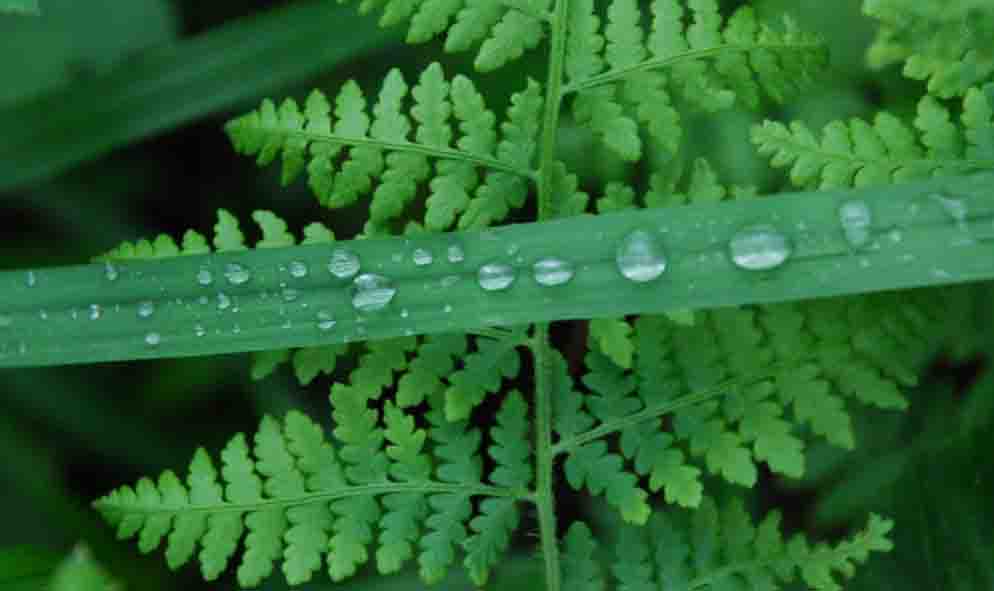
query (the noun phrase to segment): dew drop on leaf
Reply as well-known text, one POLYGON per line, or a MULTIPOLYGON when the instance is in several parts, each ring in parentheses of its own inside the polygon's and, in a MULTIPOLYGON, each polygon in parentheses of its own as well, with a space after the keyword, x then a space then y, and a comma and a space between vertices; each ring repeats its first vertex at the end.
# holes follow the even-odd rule
POLYGON ((104 269, 104 274, 105 278, 109 281, 115 281, 119 276, 119 272, 117 268, 110 262, 105 262, 104 269))
POLYGON ((838 213, 840 222, 847 242, 852 246, 858 248, 865 245, 869 242, 872 222, 872 215, 867 203, 861 200, 854 200, 843 203, 840 207, 838 213))
POLYGON ((783 264, 792 255, 792 248, 786 236, 771 225, 759 225, 746 228, 735 234, 730 241, 729 248, 731 259, 735 265, 745 270, 758 271, 773 269, 783 264))
POLYGON ((90 320, 97 320, 102 317, 103 311, 100 305, 96 304, 91 304, 89 308, 89 316, 90 320))
POLYGON ((478 283, 485 291, 497 291, 509 288, 516 278, 515 270, 509 265, 497 263, 492 263, 481 266, 478 272, 478 283))
POLYGON ((34 287, 37 283, 37 277, 34 271, 28 271, 26 275, 26 283, 27 287, 34 287))
POLYGON ((433 257, 430 251, 422 248, 418 248, 413 252, 412 259, 416 266, 425 266, 430 265, 433 261, 433 257))
POLYGON ((154 347, 159 345, 161 341, 161 335, 157 332, 150 332, 145 335, 144 341, 149 347, 154 347))
POLYGON ((149 301, 143 301, 138 304, 137 315, 142 318, 147 318, 151 316, 155 311, 155 306, 153 302, 149 301))
POLYGON ((449 262, 455 264, 464 261, 465 257, 464 252, 460 246, 453 244, 448 247, 447 252, 447 258, 449 262))
POLYGON ((217 293, 217 306, 219 310, 224 310, 230 307, 232 303, 230 297, 222 292, 217 293))
POLYGON ((632 281, 642 283, 652 281, 661 276, 667 267, 667 260, 662 248, 657 241, 649 232, 642 230, 636 230, 627 235, 622 241, 617 250, 616 257, 616 262, 619 272, 626 278, 632 281))
POLYGON ((308 274, 308 268, 306 264, 300 261, 291 261, 288 268, 291 276, 295 278, 305 278, 308 274))
POLYGON ((205 336, 207 331, 206 330, 201 324, 196 324, 194 327, 194 332, 197 337, 201 337, 205 336))
POLYGON ((574 275, 574 268, 572 264, 566 261, 554 258, 549 258, 540 260, 534 264, 533 269, 536 282, 544 286, 555 286, 564 284, 570 281, 574 275))
POLYGON ((0 328, 6 328, 10 327, 13 323, 13 317, 6 315, 0 315, 0 328))
POLYGON ((199 270, 196 276, 197 283, 203 286, 210 286, 213 282, 213 276, 210 270, 205 268, 199 270))
POLYGON ((281 290, 281 296, 284 301, 289 302, 295 301, 299 297, 300 293, 299 290, 290 287, 286 287, 281 290))
POLYGON ((352 304, 357 311, 364 312, 378 311, 384 308, 391 302, 397 291, 390 279, 381 275, 367 273, 360 275, 354 280, 352 294, 352 304))
POLYGON ((231 285, 240 285, 249 281, 251 277, 250 271, 243 265, 236 263, 230 263, 225 266, 224 276, 231 285))
POLYGON ((327 266, 330 273, 337 278, 342 279, 349 279, 357 274, 360 268, 360 262, 357 255, 350 251, 345 249, 337 249, 332 252, 331 259, 327 266))
POLYGON ((326 310, 322 310, 317 313, 317 325, 320 330, 325 331, 332 329, 337 323, 332 314, 326 310))

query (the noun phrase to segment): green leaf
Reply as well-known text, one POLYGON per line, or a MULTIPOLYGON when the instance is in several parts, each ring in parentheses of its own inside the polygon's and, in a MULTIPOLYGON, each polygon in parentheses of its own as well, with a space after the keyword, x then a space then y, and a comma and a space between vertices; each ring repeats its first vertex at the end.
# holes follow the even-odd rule
POLYGON ((0 4, 0 13, 7 13, 12 14, 37 16, 42 14, 37 0, 3 0, 0 4))
POLYGON ((623 319, 595 319, 590 321, 589 330, 590 339, 597 343, 601 352, 608 356, 615 364, 623 368, 631 368, 635 347, 631 339, 632 327, 623 319))
POLYGON ((561 568, 563 575, 563 586, 568 589, 574 589, 578 591, 603 591, 605 584, 594 555, 596 544, 589 528, 582 522, 574 522, 570 527, 565 537, 561 568))

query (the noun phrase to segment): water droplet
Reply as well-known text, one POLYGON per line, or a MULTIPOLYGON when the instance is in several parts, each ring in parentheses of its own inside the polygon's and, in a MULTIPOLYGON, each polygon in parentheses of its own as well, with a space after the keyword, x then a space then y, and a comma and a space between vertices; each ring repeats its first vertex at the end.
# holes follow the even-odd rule
POLYGON ((317 318, 318 320, 317 325, 320 330, 325 331, 332 329, 337 323, 332 314, 326 310, 322 310, 317 313, 317 318))
POLYGON ((443 308, 443 312, 446 313, 451 313, 453 309, 453 307, 449 304, 445 304, 443 308))
POLYGON ((533 267, 536 282, 544 286, 553 286, 565 284, 573 278, 574 274, 574 268, 572 264, 561 259, 549 258, 536 262, 533 267))
POLYGON ((861 200, 843 202, 839 209, 838 215, 846 239, 851 246, 859 248, 869 243, 872 220, 872 215, 867 203, 861 200))
POLYGON ((240 264, 234 263, 230 263, 225 266, 224 277, 233 285, 240 285, 249 281, 251 277, 251 273, 247 268, 240 264))
POLYGON ((792 248, 785 235, 772 226, 768 225, 760 225, 743 229, 733 236, 729 244, 729 249, 732 261, 737 266, 743 269, 756 271, 773 269, 783 264, 791 256, 792 248))
POLYGON ((6 315, 0 315, 0 328, 6 328, 10 327, 13 323, 13 317, 6 315))
POLYGON ((459 263, 464 261, 465 257, 464 251, 459 245, 453 244, 448 247, 447 252, 447 257, 449 262, 454 264, 459 263))
POLYGON ((390 279, 382 275, 370 274, 361 274, 354 280, 352 302, 354 308, 361 312, 367 312, 380 310, 386 307, 394 297, 397 291, 390 279))
POLYGON ((235 324, 232 329, 232 333, 235 334, 240 334, 241 330, 241 328, 239 324, 235 324))
POLYGON ((27 287, 34 287, 37 283, 37 277, 34 271, 28 271, 26 275, 26 283, 27 287))
POLYGON ((149 301, 144 301, 138 304, 137 313, 138 317, 146 318, 150 317, 155 311, 155 306, 153 302, 149 301))
POLYGON ((416 266, 423 266, 430 265, 433 261, 433 257, 430 251, 422 248, 418 248, 413 253, 412 257, 413 261, 416 266))
POLYGON ((207 332, 205 328, 200 324, 196 324, 194 327, 194 332, 197 337, 201 337, 205 336, 207 332))
POLYGON ((210 270, 203 268, 198 271, 196 277, 197 283, 203 286, 210 286, 213 282, 213 276, 210 270))
POLYGON ((49 316, 47 311, 43 309, 39 311, 39 317, 43 320, 47 320, 49 316))
POLYGON ((337 278, 342 279, 348 279, 356 275, 360 268, 360 262, 357 256, 351 251, 344 249, 335 249, 332 254, 331 259, 327 266, 330 273, 337 278))
POLYGON ((308 268, 306 264, 300 261, 293 261, 289 263, 289 272, 292 277, 297 278, 305 278, 308 274, 308 268))
POLYGON ((445 277, 440 280, 440 284, 442 288, 449 288, 455 285, 459 280, 459 275, 450 275, 445 277))
POLYGON ((516 253, 517 254, 520 248, 519 245, 511 243, 513 244, 507 245, 506 252, 509 257, 513 257, 516 253))
POLYGON ((100 305, 96 304, 91 304, 89 308, 89 316, 90 320, 97 320, 101 318, 103 311, 100 305))
POLYGON ((282 299, 287 302, 291 302, 297 300, 300 294, 299 290, 292 288, 287 287, 282 289, 281 294, 282 299))
POLYGON ((409 312, 406 308, 401 310, 400 315, 402 318, 406 318, 409 316, 409 312))
POLYGON ((145 335, 144 341, 149 347, 154 347, 159 345, 161 341, 161 335, 157 332, 150 332, 145 335))
POLYGON ((478 272, 478 283, 485 291, 497 291, 509 288, 516 278, 515 270, 511 266, 497 263, 492 263, 481 266, 478 272))
POLYGON ((652 281, 660 277, 667 267, 667 260, 661 247, 651 234, 643 230, 636 230, 627 235, 620 244, 616 254, 616 263, 621 274, 626 278, 632 281, 642 283, 652 281))
POLYGON ((77 320, 79 317, 79 313, 77 309, 76 308, 72 308, 70 314, 70 315, 73 320, 77 320))
POLYGON ((28 346, 26 342, 22 341, 18 343, 18 353, 22 355, 23 355, 27 354, 28 350, 28 346))
POLYGON ((205 295, 201 295, 198 299, 198 303, 201 305, 206 305, 210 302, 209 301, 208 297, 205 295))
POLYGON ((114 281, 118 278, 119 274, 118 270, 110 261, 105 262, 104 269, 104 274, 105 278, 109 281, 114 281))
POLYGON ((220 310, 224 310, 230 307, 232 302, 230 298, 222 292, 217 293, 217 308, 220 310))

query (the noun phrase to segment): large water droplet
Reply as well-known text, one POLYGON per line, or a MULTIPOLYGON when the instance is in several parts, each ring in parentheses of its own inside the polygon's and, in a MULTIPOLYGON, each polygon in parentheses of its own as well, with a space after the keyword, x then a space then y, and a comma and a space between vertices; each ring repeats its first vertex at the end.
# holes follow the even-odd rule
POLYGON ((144 340, 147 346, 154 347, 159 345, 161 341, 161 335, 157 332, 150 332, 145 335, 144 340))
POLYGON ((306 264, 300 261, 293 261, 289 263, 289 272, 292 277, 297 278, 305 278, 308 274, 308 268, 306 264))
POLYGON ((792 252, 792 248, 786 236, 771 225, 759 225, 743 229, 733 236, 729 244, 730 255, 734 264, 742 269, 758 271, 772 269, 780 266, 789 258, 792 252))
POLYGON ((454 264, 464 261, 465 257, 464 251, 462 249, 459 245, 453 244, 448 247, 447 252, 447 257, 449 262, 454 264))
POLYGON ((867 203, 861 200, 846 201, 840 206, 838 214, 846 240, 854 247, 863 247, 869 242, 871 234, 872 215, 867 203))
POLYGON ((541 285, 546 286, 553 286, 565 284, 573 278, 574 274, 574 269, 572 264, 566 261, 554 258, 548 258, 536 262, 533 267, 535 281, 541 285))
POLYGON ((342 279, 348 279, 354 276, 359 272, 360 266, 360 262, 358 256, 349 250, 343 249, 335 249, 327 266, 330 273, 337 278, 342 279))
POLYGON ((117 269, 114 264, 108 261, 109 262, 105 262, 104 269, 104 274, 105 278, 109 281, 115 281, 119 277, 119 273, 117 269))
POLYGON ((509 265, 497 263, 491 263, 481 266, 478 272, 478 283, 484 290, 491 291, 497 291, 509 288, 516 278, 515 270, 509 265))
POLYGON ((197 283, 203 286, 210 286, 213 282, 213 276, 210 270, 204 268, 199 270, 196 276, 197 283))
POLYGON ((620 273, 626 278, 632 281, 642 283, 652 281, 661 276, 668 266, 664 251, 657 241, 649 232, 642 230, 636 230, 627 235, 622 241, 617 250, 616 257, 616 263, 620 273))
POLYGON ((150 301, 143 301, 138 304, 137 313, 139 317, 146 318, 150 317, 154 313, 155 309, 154 303, 150 301))
POLYGON ((423 266, 430 265, 433 261, 433 255, 427 249, 419 248, 413 252, 412 258, 415 266, 423 266))
POLYGON ((90 320, 97 320, 102 317, 103 311, 100 305, 96 304, 91 304, 89 308, 89 316, 90 320))
POLYGON ((249 281, 251 277, 250 271, 243 265, 235 263, 230 263, 225 266, 224 277, 233 285, 240 285, 249 281))
POLYGON ((397 291, 390 279, 381 275, 367 273, 358 276, 354 281, 352 303, 354 308, 361 312, 367 312, 380 310, 386 307, 394 297, 397 291))
POLYGON ((331 330, 337 323, 332 314, 332 313, 326 310, 322 310, 317 313, 317 325, 320 330, 324 331, 331 330))

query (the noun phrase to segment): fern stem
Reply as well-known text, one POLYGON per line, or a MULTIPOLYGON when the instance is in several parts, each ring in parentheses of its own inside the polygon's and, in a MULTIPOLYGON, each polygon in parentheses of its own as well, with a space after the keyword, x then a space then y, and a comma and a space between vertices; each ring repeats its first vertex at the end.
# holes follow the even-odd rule
POLYGON ((301 131, 289 131, 281 129, 273 129, 272 132, 307 140, 311 142, 317 142, 342 145, 370 147, 387 151, 416 153, 433 158, 466 162, 481 167, 504 172, 529 179, 534 181, 538 179, 537 171, 523 169, 487 156, 458 150, 410 142, 393 142, 364 137, 350 137, 326 135, 301 131))
MULTIPOLYGON (((545 570, 546 591, 561 591, 561 573, 553 480, 554 458, 552 443, 552 382, 554 375, 549 337, 549 324, 541 323, 535 327, 533 351, 535 358, 535 426, 536 486, 535 496, 540 528, 541 548, 545 570)), ((551 18, 550 52, 543 117, 539 167, 540 174, 538 186, 538 220, 543 221, 554 217, 557 211, 553 191, 557 144, 566 51, 568 0, 556 0, 551 18)))
MULTIPOLYGON (((325 502, 348 497, 370 496, 402 492, 409 492, 427 494, 440 493, 467 494, 475 496, 502 497, 530 501, 534 499, 529 491, 478 484, 454 484, 435 482, 387 482, 352 486, 293 497, 262 500, 251 503, 226 503, 215 505, 187 505, 180 507, 159 506, 143 510, 140 506, 128 506, 127 511, 131 513, 155 514, 192 513, 240 513, 278 508, 284 508, 325 502)), ((114 505, 103 501, 97 501, 93 506, 105 509, 112 509, 114 505)))
POLYGON ((724 53, 744 53, 761 50, 768 50, 780 52, 787 51, 807 52, 819 49, 823 45, 815 43, 778 44, 766 44, 749 45, 723 45, 704 49, 689 51, 678 55, 652 59, 648 60, 622 68, 613 69, 585 79, 575 81, 562 87, 562 95, 574 93, 615 82, 638 72, 668 68, 680 63, 716 57, 724 53))

